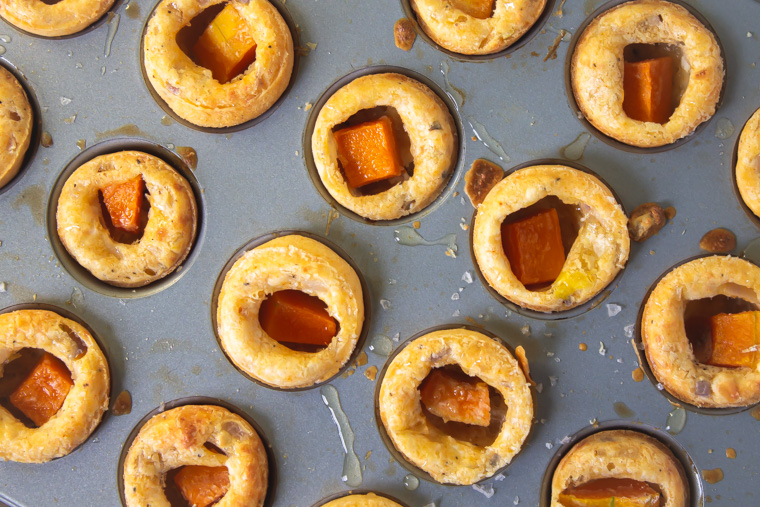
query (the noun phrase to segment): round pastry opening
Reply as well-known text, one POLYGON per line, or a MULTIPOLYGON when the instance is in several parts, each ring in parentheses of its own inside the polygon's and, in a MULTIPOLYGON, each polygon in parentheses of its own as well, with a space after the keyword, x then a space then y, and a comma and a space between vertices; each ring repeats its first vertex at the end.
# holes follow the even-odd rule
POLYGON ((634 43, 625 47, 623 52, 624 66, 624 91, 623 110, 629 118, 639 121, 651 121, 662 124, 667 123, 670 117, 679 105, 689 82, 690 73, 689 66, 681 44, 656 43, 652 44, 634 43), (654 97, 652 110, 643 105, 643 97, 646 91, 645 86, 650 86, 654 97))
POLYGON ((59 3, 64 0, 41 0, 42 2, 43 3, 47 5, 54 5, 59 3))
MULTIPOLYGON (((108 296, 122 298, 135 298, 147 296, 161 291, 177 282, 194 262, 200 250, 205 231, 205 215, 204 196, 195 176, 181 157, 161 145, 141 139, 112 139, 94 145, 73 158, 61 172, 51 191, 47 209, 47 232, 54 252, 62 265, 74 279, 89 289, 108 296), (196 220, 195 238, 182 264, 165 276, 143 286, 131 288, 112 285, 95 277, 68 252, 58 234, 57 225, 57 213, 58 203, 63 187, 71 175, 81 166, 97 157, 124 151, 139 151, 158 158, 165 162, 189 184, 195 200, 196 220)), ((115 183, 99 190, 98 197, 100 208, 97 218, 105 226, 111 239, 121 244, 134 244, 139 242, 144 232, 151 206, 147 199, 149 192, 142 177, 115 183), (127 205, 139 198, 140 213, 133 216, 123 210, 135 207, 127 205)), ((149 267, 144 273, 150 277, 156 274, 149 267)))
MULTIPOLYGON (((411 4, 411 0, 399 0, 405 15, 412 23, 416 32, 427 44, 450 57, 460 61, 485 61, 507 56, 529 43, 536 35, 542 31, 547 20, 551 17, 557 0, 546 0, 543 10, 532 25, 516 40, 507 47, 500 51, 488 54, 468 54, 458 53, 445 48, 437 42, 423 29, 416 13, 411 4)), ((451 3, 471 17, 483 20, 493 17, 496 8, 497 0, 451 0, 451 3)), ((460 23, 466 19, 461 17, 455 21, 460 23)))
MULTIPOLYGON (((277 478, 277 464, 274 450, 266 434, 255 419, 240 408, 222 399, 203 396, 193 396, 165 402, 147 414, 136 424, 123 443, 117 467, 117 485, 122 505, 127 505, 124 489, 124 464, 130 448, 143 426, 156 415, 175 408, 188 405, 208 405, 221 407, 239 416, 249 423, 258 435, 265 449, 268 466, 268 480, 266 494, 262 507, 272 507, 276 496, 277 478)), ((168 471, 164 476, 165 481, 164 490, 171 507, 213 506, 224 494, 212 497, 215 487, 201 487, 207 484, 216 485, 216 481, 206 481, 210 478, 215 479, 223 485, 225 475, 229 479, 228 467, 207 467, 186 465, 168 471), (184 479, 180 477, 180 484, 195 485, 193 491, 208 492, 212 500, 201 502, 204 498, 200 496, 194 497, 195 503, 183 496, 175 477, 189 467, 190 472, 183 472, 189 476, 184 479)), ((202 446, 216 454, 226 455, 223 450, 208 440, 202 446)), ((236 430, 240 433, 241 429, 236 423, 234 428, 230 428, 229 433, 234 436, 236 430)))
MULTIPOLYGON (((36 428, 42 425, 55 415, 63 404, 73 383, 71 372, 62 361, 53 355, 41 349, 25 347, 13 354, 3 365, 3 372, 0 378, 0 405, 28 428, 36 428)), ((69 328, 68 333, 75 336, 74 332, 69 328)), ((86 347, 77 336, 85 351, 86 347)))
MULTIPOLYGON (((559 447, 547 466, 542 479, 539 507, 554 507, 558 503, 552 503, 552 481, 560 463, 576 446, 589 437, 599 434, 624 431, 634 436, 639 435, 653 439, 671 454, 675 465, 681 468, 683 484, 688 493, 688 497, 682 505, 690 507, 700 507, 703 501, 703 490, 699 472, 692 458, 675 438, 668 433, 645 424, 611 420, 598 423, 584 428, 569 437, 568 442, 559 447)), ((663 506, 667 504, 669 499, 665 497, 662 485, 620 476, 613 478, 603 478, 595 479, 579 475, 578 480, 560 492, 561 505, 573 506, 578 505, 613 505, 610 499, 610 493, 627 496, 615 498, 614 505, 640 505, 663 506)), ((613 472, 617 467, 610 461, 601 467, 613 472)))
POLYGON ((403 125, 403 121, 395 108, 390 106, 378 106, 373 108, 360 110, 345 121, 332 128, 338 151, 338 165, 351 193, 355 197, 382 193, 412 177, 414 173, 414 161, 411 151, 411 141, 403 125), (388 170, 372 179, 365 178, 355 168, 360 159, 371 154, 387 159, 388 170), (366 141, 382 136, 385 153, 373 153, 377 145, 366 141))
POLYGON ((498 391, 479 378, 466 375, 458 364, 451 364, 440 368, 433 369, 422 382, 419 387, 421 408, 426 420, 434 427, 451 437, 481 447, 492 445, 498 436, 507 412, 507 406, 503 397, 498 391))
POLYGON ((175 40, 182 51, 197 65, 211 71, 214 78, 222 84, 232 81, 236 77, 243 74, 256 59, 256 43, 251 35, 246 20, 239 15, 232 2, 225 2, 208 7, 194 17, 177 33, 175 40))
MULTIPOLYGON (((686 334, 698 363, 714 366, 733 368, 746 367, 755 367, 758 362, 758 346, 755 342, 758 333, 756 329, 760 315, 758 304, 741 298, 718 295, 710 298, 688 301, 684 311, 684 321, 686 334), (745 340, 740 338, 750 338, 745 340)), ((730 293, 746 293, 748 298, 753 298, 748 289, 733 284, 730 293)), ((709 382, 701 381, 704 385, 697 384, 697 394, 706 395, 710 387, 709 382)))
POLYGON ((566 256, 578 236, 582 220, 582 213, 579 206, 567 204, 557 197, 550 195, 527 207, 508 215, 501 224, 502 247, 514 274, 527 289, 533 291, 547 290, 554 282, 562 269, 566 256), (551 262, 531 263, 535 249, 549 250, 551 262))
MULTIPOLYGON (((459 167, 464 159, 466 143, 462 142, 464 127, 456 103, 434 81, 423 75, 402 67, 379 65, 356 70, 336 80, 326 89, 312 107, 303 133, 302 142, 306 168, 315 188, 330 206, 346 217, 359 222, 371 225, 394 226, 407 223, 420 218, 437 209, 453 192, 458 180, 459 167), (373 219, 365 217, 344 206, 330 193, 319 175, 312 147, 312 139, 319 114, 326 103, 336 92, 358 78, 370 75, 394 73, 403 75, 424 85, 437 95, 446 107, 453 121, 456 147, 452 160, 447 181, 435 199, 419 211, 394 219, 373 219)), ((385 183, 373 183, 356 190, 347 185, 353 197, 380 193, 393 187, 412 177, 414 173, 414 163, 409 150, 410 140, 394 107, 378 106, 357 112, 342 124, 335 126, 332 130, 333 136, 343 126, 358 120, 359 125, 365 117, 377 121, 383 116, 388 117, 387 131, 393 131, 401 160, 408 160, 403 165, 399 162, 401 169, 399 177, 385 183)), ((338 163, 342 173, 345 177, 345 169, 338 157, 338 163)), ((435 130, 435 123, 430 127, 435 130)))
POLYGON ((319 352, 327 347, 340 330, 339 322, 328 314, 326 304, 319 298, 298 290, 282 290, 269 295, 261 304, 258 317, 261 328, 271 337, 291 350, 307 352, 319 352))
MULTIPOLYGON (((24 76, 13 64, 0 57, 0 66, 9 72, 16 80, 23 90, 31 109, 32 118, 31 129, 29 144, 24 155, 22 163, 15 175, 6 183, 0 187, 0 196, 11 188, 15 183, 21 180, 26 170, 31 164, 39 146, 42 132, 42 119, 41 110, 36 95, 24 76)), ((10 118, 14 121, 20 121, 21 117, 15 112, 10 112, 10 118)))

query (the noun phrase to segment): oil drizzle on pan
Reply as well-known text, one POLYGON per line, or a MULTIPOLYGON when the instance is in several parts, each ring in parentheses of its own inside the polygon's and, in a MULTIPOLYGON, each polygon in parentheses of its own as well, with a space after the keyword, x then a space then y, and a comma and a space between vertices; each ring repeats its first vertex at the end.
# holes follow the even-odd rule
POLYGON ((341 407, 339 395, 337 389, 328 383, 320 388, 320 392, 323 401, 330 411, 332 418, 338 429, 339 436, 345 453, 342 477, 342 481, 348 486, 353 487, 361 486, 362 478, 361 465, 353 447, 355 438, 355 435, 351 427, 347 416, 341 407))
POLYGON ((408 246, 424 246, 443 245, 448 247, 453 253, 457 253, 456 234, 452 233, 448 234, 438 239, 430 241, 425 239, 411 227, 407 226, 403 226, 394 230, 394 235, 395 241, 401 245, 408 246))

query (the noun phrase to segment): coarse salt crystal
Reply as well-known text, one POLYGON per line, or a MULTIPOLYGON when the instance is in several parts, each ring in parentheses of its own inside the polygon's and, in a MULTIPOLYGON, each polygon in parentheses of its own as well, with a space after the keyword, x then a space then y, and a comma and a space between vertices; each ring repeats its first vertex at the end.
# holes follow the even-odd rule
POLYGON ((494 495, 495 491, 492 485, 488 484, 482 484, 484 485, 476 484, 472 484, 472 488, 482 494, 489 499, 494 495))
POLYGON ((632 338, 633 336, 634 328, 634 324, 630 324, 624 327, 624 333, 627 338, 632 338))
POLYGON ((622 309, 621 305, 615 304, 608 304, 606 305, 608 316, 609 317, 613 317, 619 313, 622 309))
POLYGON ((607 350, 604 345, 602 341, 600 341, 599 344, 600 344, 599 349, 599 354, 603 356, 606 355, 607 350))
POLYGON ((460 296, 458 292, 452 293, 451 300, 455 301, 460 299, 460 296))
POLYGON ((465 283, 469 284, 473 283, 473 280, 472 275, 470 271, 465 271, 461 278, 465 283))

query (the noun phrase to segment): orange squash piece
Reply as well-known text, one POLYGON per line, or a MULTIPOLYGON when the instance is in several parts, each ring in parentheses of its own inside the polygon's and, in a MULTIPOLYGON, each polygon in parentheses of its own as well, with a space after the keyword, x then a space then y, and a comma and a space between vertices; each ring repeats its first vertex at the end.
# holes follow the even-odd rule
POLYGON ((206 507, 216 502, 224 496, 229 488, 229 474, 226 467, 212 467, 192 465, 188 465, 181 468, 178 473, 174 476, 174 481, 181 494, 192 507, 206 507))
POLYGON ((555 209, 551 208, 539 212, 532 216, 514 223, 504 222, 501 227, 502 245, 513 272, 520 282, 525 286, 542 283, 552 282, 559 276, 565 261, 565 255, 558 215, 555 209))
POLYGON ((261 305, 259 313, 259 321, 261 326, 268 335, 279 342, 286 342, 324 346, 328 346, 337 332, 337 322, 328 313, 323 302, 318 298, 297 290, 283 290, 275 293, 268 297, 261 305))
POLYGON ((10 396, 10 402, 39 427, 45 423, 56 414, 63 404, 71 388, 74 384, 69 371, 62 361, 53 355, 46 352, 26 378, 10 396))
POLYGON ((447 422, 451 421, 481 426, 490 426, 490 398, 487 384, 483 382, 464 375, 457 375, 452 372, 441 369, 434 369, 427 377, 420 387, 420 393, 421 401, 430 412, 447 422))
POLYGON ((103 196, 105 205, 109 213, 113 226, 132 233, 139 233, 140 225, 140 215, 142 210, 144 187, 144 182, 141 176, 136 177, 123 183, 113 184, 105 187, 101 189, 103 196))
POLYGON ((635 120, 645 122, 666 123, 673 112, 672 98, 673 72, 674 63, 672 57, 661 57, 632 63, 626 61, 624 65, 624 91, 623 108, 627 116, 635 120))
POLYGON ((728 367, 746 367, 755 368, 758 363, 758 343, 760 320, 760 312, 751 311, 734 314, 717 314, 710 318, 712 342, 712 353, 706 364, 728 367))
POLYGON ((566 490, 559 495, 559 502, 566 507, 652 507, 660 505, 660 493, 644 482, 622 478, 607 478, 594 480, 566 490))
POLYGON ((377 120, 366 122, 351 127, 347 127, 334 132, 339 159, 349 186, 353 188, 359 188, 368 184, 398 176, 402 173, 402 166, 400 161, 391 119, 385 115, 377 120))
POLYGON ((494 8, 494 0, 450 0, 453 6, 470 16, 481 19, 486 19, 492 16, 494 8))
POLYGON ((193 54, 197 63, 201 66, 211 70, 213 78, 223 84, 228 82, 244 71, 255 61, 256 53, 256 44, 246 20, 239 14, 233 2, 229 2, 221 11, 204 31, 193 47, 193 54))

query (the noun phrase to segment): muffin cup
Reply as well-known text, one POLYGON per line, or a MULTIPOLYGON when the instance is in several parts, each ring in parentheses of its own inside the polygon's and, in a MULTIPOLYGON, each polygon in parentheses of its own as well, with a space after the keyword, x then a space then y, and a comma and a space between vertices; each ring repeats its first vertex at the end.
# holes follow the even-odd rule
POLYGON ((236 370, 250 380, 264 387, 278 391, 293 392, 310 390, 325 385, 341 375, 352 366, 363 349, 368 335, 371 322, 371 300, 370 291, 365 278, 355 262, 340 248, 328 240, 318 235, 304 231, 292 230, 282 230, 261 235, 247 242, 236 251, 225 264, 218 276, 213 289, 211 304, 211 321, 215 338, 218 345, 225 357, 236 370), (270 385, 250 375, 235 364, 223 346, 219 335, 217 313, 219 298, 220 293, 227 274, 236 262, 249 251, 277 238, 294 234, 302 236, 319 242, 328 247, 349 264, 358 277, 362 288, 362 300, 364 307, 364 320, 359 338, 350 357, 337 373, 321 382, 315 383, 309 386, 296 388, 286 388, 270 385))
POLYGON ((47 233, 53 250, 60 263, 72 277, 86 288, 107 296, 124 299, 145 297, 160 292, 177 282, 192 265, 199 254, 205 233, 206 218, 204 197, 200 184, 193 173, 179 156, 157 143, 137 138, 120 138, 100 142, 86 149, 72 159, 64 168, 54 184, 48 200, 47 213, 47 233), (197 210, 197 224, 195 240, 182 264, 164 277, 144 286, 133 288, 117 287, 97 278, 75 260, 65 248, 57 232, 57 213, 58 201, 64 185, 68 179, 78 168, 96 157, 126 150, 137 150, 155 156, 168 164, 190 184, 195 198, 197 210))
POLYGON ((313 505, 312 507, 320 507, 331 501, 332 501, 353 495, 363 495, 371 493, 378 496, 386 498, 404 507, 409 507, 407 504, 390 495, 381 492, 365 489, 356 489, 334 494, 323 498, 313 505))
MULTIPOLYGON (((17 27, 2 17, 0 15, 0 20, 13 30, 28 36, 40 39, 51 40, 62 40, 74 38, 90 32, 98 28, 109 20, 112 16, 117 15, 119 9, 125 0, 114 0, 114 2, 110 8, 100 18, 81 30, 72 34, 56 36, 46 36, 29 32, 17 27)), ((132 2, 137 0, 128 0, 132 2)))
POLYGON ((463 135, 464 127, 456 103, 432 80, 414 71, 400 67, 384 65, 378 65, 358 69, 340 78, 334 82, 326 89, 315 103, 307 120, 302 139, 304 158, 308 174, 317 191, 329 205, 345 216, 359 222, 372 225, 394 226, 417 220, 431 212, 443 203, 452 193, 459 179, 462 165, 465 159, 465 143, 463 135), (360 77, 384 73, 397 73, 418 81, 432 90, 447 107, 456 127, 457 159, 451 170, 452 174, 438 196, 428 205, 420 211, 393 220, 372 220, 362 216, 340 204, 329 192, 321 180, 314 160, 312 148, 312 137, 319 113, 325 104, 335 92, 349 83, 360 77))

